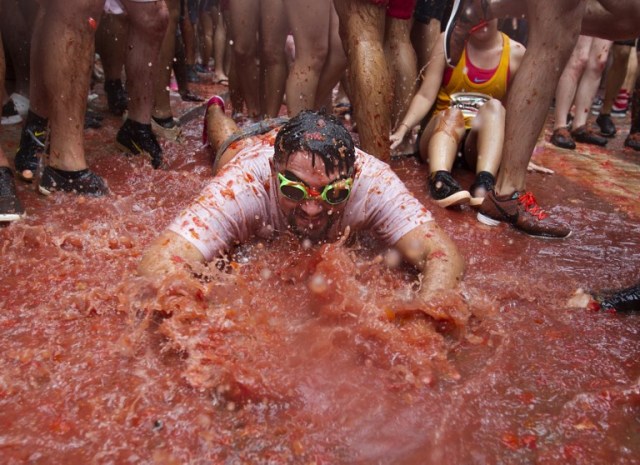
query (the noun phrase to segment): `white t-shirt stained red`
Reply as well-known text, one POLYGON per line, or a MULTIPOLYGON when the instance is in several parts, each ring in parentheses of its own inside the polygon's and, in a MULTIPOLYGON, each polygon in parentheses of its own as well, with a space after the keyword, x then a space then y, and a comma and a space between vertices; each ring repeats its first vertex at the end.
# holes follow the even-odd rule
MULTIPOLYGON (((168 229, 178 234, 196 247, 208 261, 253 237, 268 238, 288 228, 286 218, 279 207, 276 179, 270 165, 274 153, 272 137, 254 138, 255 144, 240 151, 203 190, 190 206, 171 223, 168 229)), ((341 219, 330 228, 327 239, 335 241, 348 225, 352 231, 365 230, 372 231, 384 242, 391 246, 417 226, 433 220, 431 213, 414 197, 387 164, 366 153, 356 149, 354 184, 341 219)))

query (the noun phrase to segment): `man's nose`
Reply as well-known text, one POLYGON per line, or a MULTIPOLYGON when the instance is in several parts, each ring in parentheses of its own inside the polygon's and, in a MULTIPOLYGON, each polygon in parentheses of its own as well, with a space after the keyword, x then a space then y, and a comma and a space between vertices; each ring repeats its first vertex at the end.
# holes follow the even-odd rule
POLYGON ((308 199, 303 201, 300 206, 302 210, 306 215, 311 216, 315 216, 319 214, 324 210, 323 201, 318 199, 308 199))

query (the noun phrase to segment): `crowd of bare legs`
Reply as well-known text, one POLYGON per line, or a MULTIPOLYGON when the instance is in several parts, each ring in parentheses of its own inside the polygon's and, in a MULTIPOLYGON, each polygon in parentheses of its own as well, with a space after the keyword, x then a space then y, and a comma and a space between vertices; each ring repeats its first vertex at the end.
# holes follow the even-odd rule
MULTIPOLYGON (((504 137, 490 147, 492 155, 479 195, 472 195, 485 223, 506 222, 531 235, 547 237, 567 237, 572 231, 540 208, 526 188, 526 176, 533 150, 555 97, 552 144, 574 150, 576 142, 603 145, 617 133, 612 119, 626 91, 632 114, 631 130, 624 145, 640 151, 639 94, 635 80, 633 42, 640 34, 640 5, 631 0, 251 0, 0 0, 0 94, 5 110, 21 98, 27 102, 19 147, 14 157, 0 150, 0 221, 15 221, 25 214, 15 189, 15 181, 34 183, 43 195, 59 192, 100 196, 110 193, 106 181, 92 171, 85 158, 84 126, 99 125, 100 117, 86 110, 97 56, 100 60, 109 111, 125 119, 114 139, 120 153, 147 156, 153 169, 167 168, 158 136, 180 142, 180 125, 171 108, 170 85, 175 79, 181 99, 197 102, 205 100, 188 87, 207 73, 216 84, 228 85, 228 103, 238 124, 323 108, 349 116, 361 149, 387 162, 393 154, 418 154, 431 165, 430 173, 450 170, 448 162, 438 169, 431 155, 450 145, 452 154, 468 134, 454 119, 430 120, 438 89, 446 90, 446 69, 455 70, 464 49, 474 43, 467 59, 474 59, 475 50, 486 50, 479 62, 491 62, 491 47, 483 45, 481 37, 470 42, 468 38, 494 19, 509 18, 506 24, 525 23, 529 34, 518 39, 526 45, 526 51, 510 55, 511 65, 519 68, 508 80, 508 90, 482 112, 499 115, 495 121, 504 137), (597 130, 586 122, 606 67, 603 101, 598 107, 597 130), (5 85, 6 62, 10 62, 11 78, 5 85), (420 140, 426 127, 429 138, 420 140)), ((483 143, 478 142, 478 160, 483 161, 483 143)), ((502 43, 501 35, 490 35, 491 40, 502 43)), ((509 50, 519 50, 517 40, 509 50)))

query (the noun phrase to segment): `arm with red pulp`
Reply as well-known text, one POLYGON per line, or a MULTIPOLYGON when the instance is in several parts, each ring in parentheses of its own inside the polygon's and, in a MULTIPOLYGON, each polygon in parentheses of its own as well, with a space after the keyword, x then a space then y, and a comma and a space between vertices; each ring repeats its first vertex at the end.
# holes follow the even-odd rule
POLYGON ((193 245, 181 236, 171 231, 165 231, 148 246, 138 267, 138 274, 142 276, 151 277, 159 277, 183 269, 185 263, 202 262, 206 261, 203 254, 193 245))
POLYGON ((455 289, 460 284, 464 271, 464 261, 456 246, 443 230, 435 222, 430 221, 415 228, 404 236, 396 243, 396 247, 401 253, 406 261, 412 264, 421 271, 423 279, 419 293, 424 298, 428 298, 442 290, 455 289))

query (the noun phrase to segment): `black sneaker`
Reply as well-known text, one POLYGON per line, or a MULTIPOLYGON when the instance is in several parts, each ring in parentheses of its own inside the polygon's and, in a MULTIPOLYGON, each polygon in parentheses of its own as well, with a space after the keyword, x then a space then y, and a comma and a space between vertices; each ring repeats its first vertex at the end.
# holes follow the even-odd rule
POLYGON ((29 111, 25 125, 22 130, 21 135, 20 144, 15 156, 14 163, 17 176, 24 181, 31 182, 38 168, 39 163, 38 154, 43 153, 46 147, 47 128, 48 122, 46 118, 43 118, 29 111))
POLYGON ((25 215, 25 211, 17 196, 13 174, 10 168, 6 167, 0 167, 0 222, 6 222, 18 220, 25 215))
POLYGON ((197 73, 193 64, 192 66, 187 66, 187 72, 186 70, 187 77, 187 81, 191 83, 196 83, 200 82, 200 78, 197 73))
POLYGON ((482 171, 477 174, 475 180, 470 189, 472 196, 470 200, 470 205, 476 207, 481 205, 483 201, 486 194, 494 189, 495 185, 495 177, 490 173, 486 171, 482 171))
POLYGON ((22 122, 22 118, 19 113, 12 99, 9 99, 6 104, 2 106, 2 114, 0 122, 3 125, 10 125, 17 124, 22 122))
POLYGON ((606 137, 614 137, 617 131, 616 127, 612 120, 611 115, 607 114, 601 114, 596 118, 596 124, 599 126, 601 134, 606 137))
POLYGON ((625 140, 624 145, 626 147, 632 148, 633 149, 637 151, 640 151, 640 132, 633 132, 635 133, 630 133, 625 140))
POLYGON ((575 142, 572 137, 571 133, 567 127, 562 127, 554 130, 550 139, 550 142, 554 145, 561 148, 570 149, 575 149, 576 147, 575 142))
POLYGON ((120 79, 114 80, 105 80, 104 89, 107 96, 108 108, 111 113, 116 116, 122 116, 128 107, 128 100, 126 92, 120 79))
POLYGON ((152 166, 156 169, 164 167, 162 150, 153 132, 150 124, 144 124, 128 119, 127 119, 117 134, 116 140, 119 147, 133 155, 147 154, 151 159, 152 166))
POLYGON ((56 191, 61 191, 94 196, 102 196, 109 193, 108 187, 102 178, 88 169, 76 171, 66 171, 47 166, 44 170, 40 180, 39 188, 39 192, 45 195, 49 195, 56 191))
POLYGON ((439 206, 445 208, 469 203, 471 196, 469 192, 462 190, 461 186, 456 182, 448 171, 441 170, 431 174, 429 178, 429 186, 431 195, 439 206))
POLYGON ((600 146, 606 146, 608 142, 607 139, 599 135, 592 129, 586 125, 583 125, 571 131, 571 135, 575 142, 577 142, 600 146))

